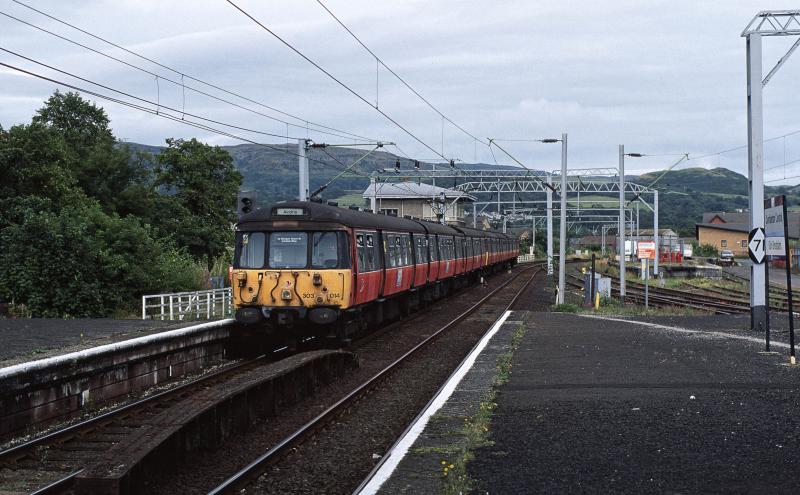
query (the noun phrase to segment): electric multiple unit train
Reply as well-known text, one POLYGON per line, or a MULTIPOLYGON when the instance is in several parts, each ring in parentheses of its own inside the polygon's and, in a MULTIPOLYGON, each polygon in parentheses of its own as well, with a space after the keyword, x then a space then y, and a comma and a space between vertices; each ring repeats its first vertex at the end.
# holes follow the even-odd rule
POLYGON ((403 218, 338 207, 333 204, 294 201, 277 204, 245 214, 237 225, 234 261, 230 272, 236 320, 250 331, 294 339, 312 335, 324 335, 346 339, 354 332, 413 311, 453 290, 475 282, 489 273, 514 264, 518 253, 518 239, 504 233, 449 226, 407 217, 403 218))

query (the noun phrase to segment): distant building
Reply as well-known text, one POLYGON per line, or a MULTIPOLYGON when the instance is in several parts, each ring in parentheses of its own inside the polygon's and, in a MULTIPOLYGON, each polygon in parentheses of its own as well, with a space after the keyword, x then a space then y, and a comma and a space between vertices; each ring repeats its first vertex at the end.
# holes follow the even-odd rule
POLYGON ((477 201, 475 197, 458 190, 444 188, 423 183, 419 184, 412 182, 399 182, 397 183, 378 183, 372 184, 364 191, 362 195, 368 208, 381 213, 401 217, 405 215, 436 222, 443 216, 445 223, 454 225, 465 226, 465 208, 470 202, 477 201))
MULTIPOLYGON (((719 250, 725 249, 730 250, 737 256, 747 256, 747 245, 750 228, 750 213, 745 211, 737 212, 708 212, 703 214, 703 222, 695 224, 697 241, 701 245, 707 244, 715 247, 719 250)), ((800 236, 800 213, 794 212, 788 212, 788 221, 789 237, 794 240, 800 236)))

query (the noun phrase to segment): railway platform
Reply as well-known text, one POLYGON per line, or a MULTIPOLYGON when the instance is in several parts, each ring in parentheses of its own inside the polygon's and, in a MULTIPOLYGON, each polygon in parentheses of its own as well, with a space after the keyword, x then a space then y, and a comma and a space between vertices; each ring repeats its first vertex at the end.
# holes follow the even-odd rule
POLYGON ((0 318, 0 341, 4 342, 0 350, 0 367, 62 354, 145 336, 197 324, 197 321, 185 322, 131 319, 89 318, 76 319, 36 318, 0 318))
POLYGON ((778 339, 771 354, 763 353, 763 336, 744 329, 737 318, 712 316, 633 319, 556 313, 511 312, 492 341, 473 358, 473 363, 450 395, 424 423, 411 426, 372 474, 362 493, 428 493, 465 490, 472 493, 651 492, 690 493, 782 493, 796 490, 800 440, 800 368, 789 366, 787 344, 778 339), (502 365, 502 357, 511 346, 517 345, 509 366, 502 365))

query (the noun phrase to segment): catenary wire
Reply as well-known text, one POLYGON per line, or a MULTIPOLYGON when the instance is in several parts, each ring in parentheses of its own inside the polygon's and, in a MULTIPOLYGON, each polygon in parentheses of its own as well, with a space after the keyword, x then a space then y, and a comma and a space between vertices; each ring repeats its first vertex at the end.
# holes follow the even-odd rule
POLYGON ((188 112, 170 107, 159 102, 155 102, 137 96, 88 79, 28 57, 0 46, 0 50, 49 69, 82 81, 139 101, 145 103, 153 105, 160 109, 165 109, 218 125, 221 125, 235 129, 267 136, 291 139, 303 139, 301 138, 281 135, 244 127, 212 119, 188 112))
POLYGON ((346 31, 382 66, 394 76, 407 88, 413 93, 430 108, 445 120, 462 132, 476 141, 488 147, 489 143, 484 141, 468 131, 448 117, 415 89, 404 79, 391 68, 378 56, 349 28, 320 0, 316 2, 346 31))
MULTIPOLYGON (((0 10, 1 14, 11 19, 52 36, 139 71, 210 98, 255 114, 274 121, 300 128, 306 128, 305 126, 284 120, 247 107, 169 78, 101 51, 79 42, 4 12, 0 10)), ((271 110, 296 119, 304 123, 330 130, 310 129, 316 132, 342 138, 357 138, 372 141, 376 140, 309 121, 276 109, 191 76, 159 63, 118 45, 37 10, 42 14, 120 49, 186 77, 216 89, 271 110)))
POLYGON ((231 0, 225 0, 232 6, 256 24, 302 58, 322 72, 342 87, 375 110, 400 129, 416 141, 435 154, 446 160, 447 158, 413 133, 381 109, 374 106, 364 97, 339 79, 330 72, 285 40, 231 0))
MULTIPOLYGON (((296 157, 300 157, 300 154, 274 146, 259 142, 216 128, 197 122, 185 119, 163 112, 158 112, 153 109, 123 100, 46 76, 0 61, 0 66, 2 66, 33 77, 108 101, 141 111, 149 114, 180 123, 216 134, 251 144, 296 157)), ((320 163, 323 166, 333 166, 329 163, 315 158, 307 157, 308 161, 320 163)), ((365 177, 369 177, 363 174, 359 174, 365 177)))

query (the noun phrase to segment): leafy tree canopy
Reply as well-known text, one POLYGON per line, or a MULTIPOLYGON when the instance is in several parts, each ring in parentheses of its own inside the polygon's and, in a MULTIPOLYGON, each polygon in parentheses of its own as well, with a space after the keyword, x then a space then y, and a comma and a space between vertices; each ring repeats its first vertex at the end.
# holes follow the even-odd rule
POLYGON ((55 93, 27 124, 0 130, 0 302, 23 303, 34 316, 101 316, 135 308, 137 298, 145 293, 200 289, 202 268, 193 257, 210 265, 214 257, 223 254, 232 238, 233 207, 241 179, 226 151, 194 141, 168 140, 169 149, 153 164, 146 155, 135 155, 115 141, 106 112, 75 93, 55 93))
POLYGON ((162 211, 168 212, 170 231, 174 233, 179 244, 187 247, 190 253, 198 259, 205 259, 210 270, 214 257, 221 255, 232 238, 232 226, 235 221, 235 205, 236 195, 243 178, 234 166, 232 158, 228 152, 216 146, 209 146, 194 139, 188 140, 167 139, 168 147, 157 156, 156 183, 170 198, 161 201, 168 209, 162 211))

